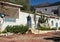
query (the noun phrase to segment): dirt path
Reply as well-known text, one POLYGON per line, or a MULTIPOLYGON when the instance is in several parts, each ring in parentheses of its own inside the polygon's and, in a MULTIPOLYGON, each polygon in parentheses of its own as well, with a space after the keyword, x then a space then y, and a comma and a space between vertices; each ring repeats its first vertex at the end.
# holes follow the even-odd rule
POLYGON ((48 36, 50 37, 56 35, 55 33, 47 33, 45 34, 30 34, 20 35, 16 35, 8 36, 4 36, 0 37, 0 42, 53 42, 53 40, 49 40, 43 39, 48 36))

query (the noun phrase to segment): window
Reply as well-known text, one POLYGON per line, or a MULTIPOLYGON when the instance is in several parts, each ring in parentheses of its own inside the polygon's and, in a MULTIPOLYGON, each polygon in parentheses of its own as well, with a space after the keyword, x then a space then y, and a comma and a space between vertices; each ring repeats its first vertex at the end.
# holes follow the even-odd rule
POLYGON ((46 11, 47 11, 46 7, 45 10, 46 11))
POLYGON ((58 10, 54 10, 54 14, 59 14, 58 10))
POLYGON ((15 18, 11 18, 7 17, 3 20, 6 22, 16 22, 16 19, 15 18))
POLYGON ((53 10, 51 11, 55 13, 53 14, 59 14, 59 11, 57 10, 53 10))

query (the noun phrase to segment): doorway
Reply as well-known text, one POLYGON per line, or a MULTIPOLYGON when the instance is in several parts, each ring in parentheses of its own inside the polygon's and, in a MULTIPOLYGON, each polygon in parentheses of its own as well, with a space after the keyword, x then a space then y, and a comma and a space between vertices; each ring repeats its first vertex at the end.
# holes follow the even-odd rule
POLYGON ((27 25, 30 29, 31 27, 31 16, 29 16, 31 15, 27 16, 27 25))

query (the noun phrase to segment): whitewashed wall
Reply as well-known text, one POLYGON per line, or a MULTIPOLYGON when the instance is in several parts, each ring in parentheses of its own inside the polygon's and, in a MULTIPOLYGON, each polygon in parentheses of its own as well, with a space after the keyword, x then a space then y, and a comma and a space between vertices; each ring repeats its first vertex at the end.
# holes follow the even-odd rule
POLYGON ((58 27, 60 27, 60 24, 59 26, 60 23, 59 24, 60 21, 59 19, 49 18, 48 22, 50 27, 52 28, 56 27, 56 21, 58 23, 58 27), (51 22, 51 21, 53 21, 53 26, 51 22))
MULTIPOLYGON (((20 24, 26 25, 27 23, 27 17, 29 14, 30 13, 21 12, 19 8, 19 18, 17 18, 15 22, 7 22, 3 21, 5 22, 3 23, 1 28, 3 28, 0 30, 4 30, 7 25, 22 25, 20 24)), ((60 26, 60 20, 51 18, 49 18, 48 22, 50 27, 52 28, 52 27, 55 27, 55 24, 57 22, 59 23, 59 28, 60 26), (53 23, 54 25, 52 26, 51 23, 52 20, 55 22, 53 23)), ((32 21, 32 27, 33 29, 35 25, 34 22, 34 15, 32 14, 30 14, 32 21)), ((37 23, 36 24, 37 26, 39 16, 37 14, 36 18, 37 16, 36 21, 37 23)))
MULTIPOLYGON (((16 19, 16 22, 6 22, 4 21, 3 25, 2 23, 2 30, 4 30, 7 25, 22 25, 20 24, 25 25, 27 24, 27 17, 29 14, 30 13, 21 12, 19 8, 19 18, 16 19)), ((33 17, 35 16, 32 14, 30 14, 32 21, 33 26, 34 25, 34 21, 33 23, 34 19, 33 17)))
MULTIPOLYGON (((58 15, 57 14, 54 14, 53 10, 57 10, 58 9, 59 10, 60 8, 59 9, 60 5, 57 5, 58 6, 40 7, 40 8, 36 8, 36 11, 39 11, 46 14, 58 15)), ((56 22, 58 23, 58 27, 60 27, 60 19, 55 19, 55 18, 49 18, 48 23, 49 23, 49 25, 52 28, 56 27, 56 22), (51 21, 53 21, 53 26, 52 24, 51 21)), ((58 14, 59 15, 59 14, 58 14)))

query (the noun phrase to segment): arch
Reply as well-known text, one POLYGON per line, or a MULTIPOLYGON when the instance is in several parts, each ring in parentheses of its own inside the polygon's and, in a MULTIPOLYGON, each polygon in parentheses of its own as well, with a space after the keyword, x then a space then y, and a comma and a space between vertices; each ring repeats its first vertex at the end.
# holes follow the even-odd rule
POLYGON ((31 16, 29 16, 31 15, 27 16, 27 25, 30 29, 31 27, 31 16))

